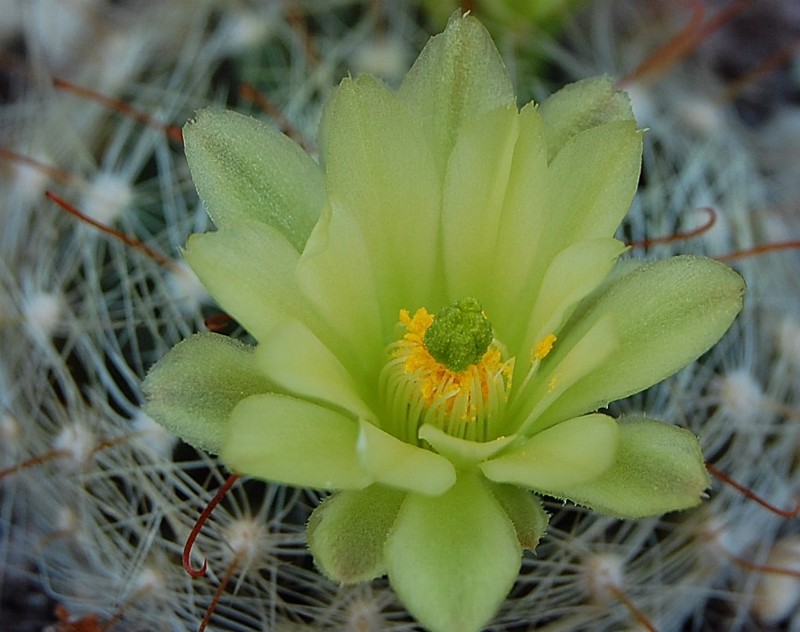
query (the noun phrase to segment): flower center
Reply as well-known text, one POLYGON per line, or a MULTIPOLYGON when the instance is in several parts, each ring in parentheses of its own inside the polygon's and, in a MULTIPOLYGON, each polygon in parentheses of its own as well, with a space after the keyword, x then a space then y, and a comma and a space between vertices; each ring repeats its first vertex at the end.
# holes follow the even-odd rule
POLYGON ((439 311, 424 334, 423 342, 431 356, 438 362, 453 372, 464 372, 469 366, 479 364, 494 339, 492 327, 482 310, 480 303, 475 298, 464 298, 439 311))
POLYGON ((431 424, 456 437, 480 441, 494 438, 505 407, 513 373, 514 359, 506 359, 501 343, 493 338, 492 328, 476 299, 464 298, 432 315, 422 306, 411 316, 407 310, 400 310, 399 320, 404 330, 403 337, 388 346, 388 360, 381 374, 381 390, 387 407, 389 431, 408 442, 416 442, 418 428, 423 424, 431 424))

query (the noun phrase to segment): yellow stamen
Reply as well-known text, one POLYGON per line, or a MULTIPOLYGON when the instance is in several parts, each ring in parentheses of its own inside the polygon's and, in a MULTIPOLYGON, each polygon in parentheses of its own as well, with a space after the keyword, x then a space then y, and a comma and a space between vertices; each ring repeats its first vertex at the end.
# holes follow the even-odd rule
POLYGON ((497 341, 493 342, 478 362, 461 371, 453 371, 432 356, 424 343, 425 334, 436 318, 424 308, 418 308, 412 317, 408 310, 400 310, 399 319, 405 330, 401 339, 389 346, 390 359, 384 371, 384 386, 390 399, 398 406, 394 411, 407 417, 407 432, 415 434, 419 424, 430 423, 455 436, 468 437, 476 433, 476 438, 484 433, 490 416, 496 417, 499 409, 505 406, 513 371, 514 359, 504 360, 497 341), (469 429, 470 422, 479 422, 480 429, 469 429))
POLYGON ((522 383, 520 390, 524 390, 526 388, 537 372, 541 362, 551 351, 557 339, 556 334, 550 333, 537 343, 531 352, 530 359, 531 365, 522 383))
POLYGON ((407 310, 401 310, 400 322, 407 327, 407 332, 403 337, 404 344, 400 344, 395 352, 395 356, 405 360, 404 374, 415 374, 420 383, 420 389, 425 405, 429 408, 437 399, 446 399, 446 412, 450 414, 459 398, 466 397, 465 417, 474 418, 478 404, 474 387, 479 386, 480 396, 485 399, 489 394, 489 382, 493 380, 496 374, 504 369, 499 349, 495 345, 491 345, 478 364, 474 364, 459 372, 452 371, 432 357, 423 341, 425 333, 435 318, 424 307, 417 310, 412 318, 407 310))
POLYGON ((551 351, 557 338, 553 333, 550 333, 537 344, 532 353, 531 358, 531 362, 544 359, 551 351))

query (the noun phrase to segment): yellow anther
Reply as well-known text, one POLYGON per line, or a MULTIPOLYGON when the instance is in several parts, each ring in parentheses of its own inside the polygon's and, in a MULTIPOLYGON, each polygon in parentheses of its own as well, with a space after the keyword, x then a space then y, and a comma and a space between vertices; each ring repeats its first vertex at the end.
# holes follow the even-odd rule
POLYGON ((544 359, 551 351, 557 338, 552 332, 538 342, 532 353, 531 358, 531 362, 544 359))
POLYGON ((476 418, 485 407, 487 400, 495 389, 492 384, 499 379, 503 391, 507 391, 513 369, 513 361, 504 361, 500 351, 494 344, 490 345, 479 362, 469 366, 464 371, 453 371, 432 357, 424 342, 425 333, 436 318, 424 308, 420 308, 412 315, 406 310, 400 310, 399 320, 406 330, 402 338, 394 346, 393 356, 402 361, 403 373, 414 379, 423 405, 427 408, 439 404, 447 414, 459 408, 466 418, 476 418))

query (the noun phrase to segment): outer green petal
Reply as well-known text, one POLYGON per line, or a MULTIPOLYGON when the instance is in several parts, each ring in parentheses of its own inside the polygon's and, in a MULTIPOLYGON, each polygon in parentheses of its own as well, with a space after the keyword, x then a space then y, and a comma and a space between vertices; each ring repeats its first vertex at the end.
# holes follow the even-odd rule
POLYGON ((273 382, 295 395, 311 400, 328 402, 351 412, 353 416, 374 419, 375 415, 362 398, 350 374, 324 344, 307 328, 297 321, 292 320, 279 325, 259 344, 256 355, 259 368, 273 382))
POLYGON ((209 333, 195 335, 179 343, 151 368, 142 385, 142 389, 146 399, 145 412, 173 433, 192 445, 213 453, 219 453, 223 430, 234 407, 244 398, 271 390, 270 384, 257 367, 252 348, 228 337, 209 333))
POLYGON ((516 435, 504 436, 485 442, 478 442, 455 437, 430 424, 423 424, 418 431, 419 438, 430 443, 434 449, 460 468, 467 468, 494 455, 505 448, 516 439, 516 435))
POLYGON ((614 464, 599 478, 565 491, 563 497, 602 513, 618 517, 637 518, 688 508, 698 505, 710 483, 699 444, 696 437, 689 431, 658 421, 640 418, 621 419, 619 445, 614 464))
POLYGON ((297 317, 307 322, 311 318, 308 304, 297 287, 294 272, 299 255, 278 230, 267 225, 254 222, 239 222, 235 226, 210 233, 190 235, 183 255, 209 292, 229 314, 239 322, 257 339, 262 340, 277 323, 288 317, 297 317))
POLYGON ((388 533, 394 523, 405 496, 404 492, 373 484, 365 490, 336 492, 327 498, 312 513, 307 528, 308 545, 319 568, 331 579, 347 584, 368 581, 386 573, 386 565, 384 557, 384 548, 388 533))
POLYGON ((355 421, 341 414, 307 401, 276 394, 252 396, 239 403, 233 411, 223 441, 220 457, 236 471, 262 479, 294 485, 328 489, 361 489, 374 481, 361 466, 356 451, 358 426, 355 421))
POLYGON ((538 497, 529 491, 513 485, 497 484, 490 486, 492 493, 501 505, 515 528, 520 546, 524 549, 534 551, 545 532, 548 524, 548 515, 544 510, 538 497))
POLYGON ((517 447, 512 447, 505 454, 478 465, 489 480, 504 483, 511 483, 561 498, 566 490, 581 483, 597 478, 613 464, 617 448, 618 428, 615 420, 605 415, 592 414, 562 422, 535 435, 517 447))
POLYGON ((520 567, 520 548, 514 527, 501 506, 488 489, 485 482, 475 475, 462 474, 457 483, 442 496, 433 498, 409 494, 386 543, 386 558, 390 583, 404 604, 420 623, 433 632, 471 632, 480 630, 492 617, 513 585, 520 567))
POLYGON ((361 419, 358 443, 358 453, 364 469, 377 481, 388 486, 427 495, 437 496, 447 491, 455 483, 456 475, 453 465, 445 458, 430 451, 400 440, 368 422, 361 419))
POLYGON ((379 300, 384 308, 382 315, 385 322, 396 323, 399 307, 427 304, 436 273, 440 195, 440 184, 434 169, 432 157, 418 121, 413 118, 405 105, 374 78, 363 75, 355 80, 345 78, 325 108, 321 128, 321 140, 325 166, 328 197, 333 208, 352 214, 360 226, 364 242, 368 246, 379 300))
MULTIPOLYGON (((449 296, 486 296, 491 286, 492 278, 486 274, 487 265, 495 256, 496 241, 518 128, 518 115, 515 107, 494 110, 479 116, 465 126, 458 138, 448 163, 442 202, 442 243, 449 296)), ((492 306, 484 305, 488 309, 492 312, 492 306)))
POLYGON ((324 199, 324 183, 321 169, 295 142, 271 127, 255 119, 233 112, 216 109, 201 110, 184 128, 185 152, 195 185, 212 220, 221 228, 243 219, 264 222, 278 229, 297 250, 301 251, 321 211, 324 199))
POLYGON ((548 153, 548 160, 552 160, 571 137, 585 130, 607 123, 617 121, 634 121, 629 96, 624 92, 614 88, 613 80, 607 76, 588 78, 566 86, 552 95, 540 105, 540 112, 545 124, 548 153))
POLYGON ((422 125, 427 142, 433 149, 437 173, 443 178, 449 157, 461 128, 474 117, 490 110, 515 105, 514 91, 502 60, 486 29, 474 17, 455 14, 450 20, 444 32, 432 38, 425 47, 403 81, 399 95, 422 125))
POLYGON ((565 390, 543 415, 539 423, 545 424, 580 414, 640 391, 665 378, 695 359, 720 339, 741 309, 744 287, 743 279, 728 267, 711 259, 691 256, 679 256, 642 265, 612 284, 579 319, 563 339, 566 346, 601 318, 613 318, 620 344, 602 366, 565 390))

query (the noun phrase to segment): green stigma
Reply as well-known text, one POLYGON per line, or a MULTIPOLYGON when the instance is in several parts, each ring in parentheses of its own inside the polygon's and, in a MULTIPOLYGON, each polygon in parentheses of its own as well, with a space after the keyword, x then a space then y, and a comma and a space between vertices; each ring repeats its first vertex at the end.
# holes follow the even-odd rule
POLYGON ((425 333, 423 341, 428 351, 435 360, 455 372, 461 372, 480 361, 488 349, 493 339, 493 330, 491 324, 483 313, 481 304, 477 299, 469 298, 460 299, 436 313, 433 322, 425 333))

